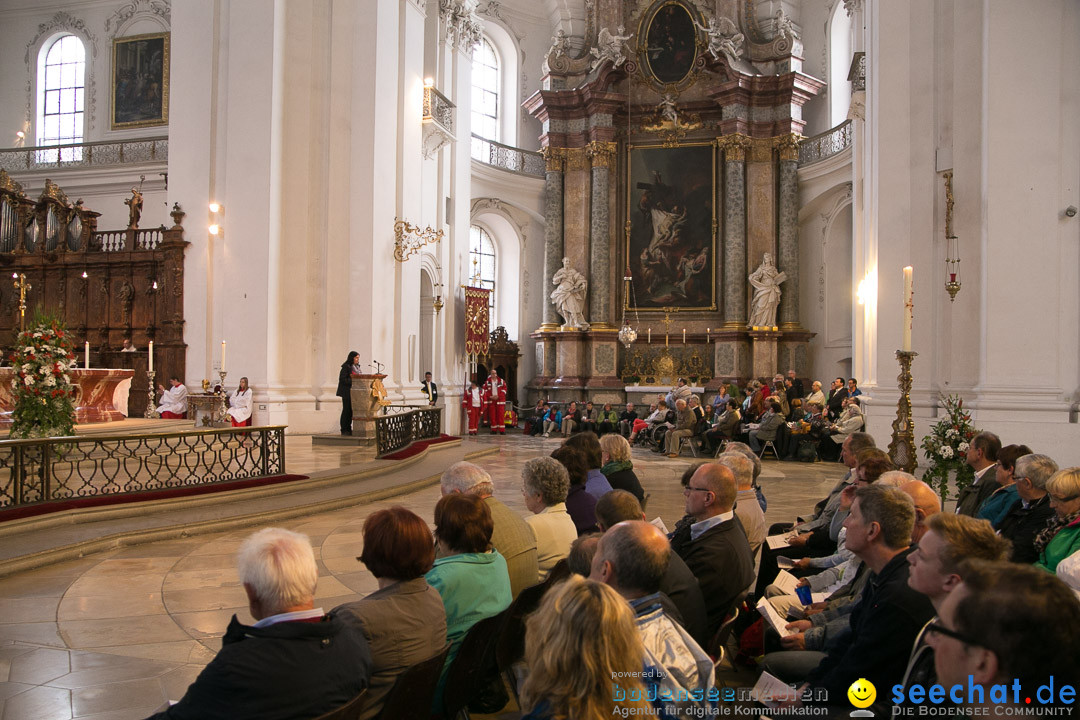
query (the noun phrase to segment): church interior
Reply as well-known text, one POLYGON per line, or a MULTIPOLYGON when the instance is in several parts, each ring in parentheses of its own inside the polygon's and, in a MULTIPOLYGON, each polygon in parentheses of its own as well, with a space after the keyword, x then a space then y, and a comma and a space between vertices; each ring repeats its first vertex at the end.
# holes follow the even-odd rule
MULTIPOLYGON (((147 718, 181 697, 221 650, 229 620, 257 621, 237 573, 237 553, 255 529, 282 526, 310 538, 318 573, 313 605, 330 611, 381 590, 383 579, 361 560, 369 519, 403 505, 435 529, 450 466, 468 460, 486 471, 499 503, 532 522, 528 474, 574 431, 594 429, 610 463, 605 435, 627 436, 643 512, 674 539, 701 483, 682 475, 742 438, 756 458, 764 528, 819 514, 860 465, 844 439, 866 432, 895 469, 923 479, 946 514, 976 515, 995 476, 1024 509, 1043 501, 1052 530, 1075 530, 1080 495, 1055 490, 1080 463, 1080 9, 1077 0, 359 0, 0 0, 0 271, 0 343, 0 720, 147 718), (67 422, 26 432, 30 363, 49 341, 62 351, 46 391, 66 402, 67 422), (1057 475, 1024 496, 1023 456, 1052 459, 1057 475), (747 424, 711 436, 730 396, 747 424), (658 397, 669 406, 671 428, 653 438, 658 397), (766 436, 759 424, 782 408, 784 424, 766 436), (979 505, 960 511, 977 487, 979 505)), ((736 631, 708 674, 717 687, 752 688, 768 662, 741 663, 736 631)), ((554 710, 508 680, 509 702, 474 717, 549 718, 554 710)), ((1056 575, 1080 594, 1080 554, 1056 575)), ((759 573, 777 562, 768 544, 754 555, 759 573)))

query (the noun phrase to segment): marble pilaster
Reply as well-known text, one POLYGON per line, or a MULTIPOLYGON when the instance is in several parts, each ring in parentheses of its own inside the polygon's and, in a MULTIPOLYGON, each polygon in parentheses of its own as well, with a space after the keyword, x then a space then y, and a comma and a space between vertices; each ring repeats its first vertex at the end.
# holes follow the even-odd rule
POLYGON ((746 151, 750 144, 749 138, 741 135, 734 135, 720 140, 725 153, 724 174, 724 259, 723 278, 724 326, 730 328, 741 328, 745 326, 747 315, 747 259, 745 157, 746 151))
POLYGON ((778 321, 782 327, 791 329, 800 328, 799 307, 799 261, 798 216, 799 206, 797 168, 798 162, 798 138, 792 134, 781 138, 779 145, 779 179, 778 198, 779 210, 777 268, 786 273, 787 279, 784 283, 778 315, 778 321))
POLYGON ((612 327, 614 294, 611 287, 611 262, 609 202, 610 186, 610 173, 616 147, 615 143, 594 141, 587 146, 586 151, 591 160, 590 245, 589 280, 589 322, 597 329, 612 327))
POLYGON ((544 147, 543 152, 546 164, 544 195, 545 199, 544 236, 545 241, 543 299, 542 329, 557 329, 562 322, 550 297, 554 275, 562 267, 563 247, 563 178, 565 152, 563 148, 544 147))

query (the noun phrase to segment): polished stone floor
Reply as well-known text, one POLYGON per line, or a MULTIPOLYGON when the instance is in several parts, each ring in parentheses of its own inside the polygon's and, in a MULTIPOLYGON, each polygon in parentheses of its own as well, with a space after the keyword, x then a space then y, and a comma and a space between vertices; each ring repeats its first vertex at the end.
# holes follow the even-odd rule
MULTIPOLYGON (((244 622, 251 622, 234 568, 234 553, 248 530, 153 543, 97 554, 0 579, 0 720, 128 719, 145 717, 167 699, 176 699, 220 647, 220 636, 234 612, 244 622)), ((286 522, 284 526, 310 535, 321 568, 315 603, 327 609, 370 593, 377 585, 359 561, 362 522, 372 510, 403 503, 430 521, 439 493, 437 485, 399 497, 286 522)), ((768 520, 779 521, 804 512, 829 489, 845 468, 837 464, 765 461, 761 483, 769 500, 768 520)), ((497 496, 517 511, 526 512, 520 493, 520 466, 529 458, 548 453, 560 444, 557 439, 528 438, 516 434, 503 437, 482 436, 464 441, 500 449, 479 461, 493 476, 497 496)), ((650 496, 646 515, 659 516, 671 527, 683 513, 683 496, 678 479, 693 457, 671 458, 635 449, 635 469, 650 496)), ((292 473, 308 473, 370 460, 370 450, 312 446, 309 438, 289 436, 287 466, 292 473)))

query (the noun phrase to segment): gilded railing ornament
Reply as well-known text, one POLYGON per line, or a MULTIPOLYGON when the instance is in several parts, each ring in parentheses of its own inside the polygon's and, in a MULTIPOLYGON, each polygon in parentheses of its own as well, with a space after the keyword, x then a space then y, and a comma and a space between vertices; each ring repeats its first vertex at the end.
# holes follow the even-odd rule
POLYGON ((420 251, 425 245, 437 243, 442 240, 444 233, 441 229, 437 231, 429 226, 422 229, 403 220, 395 218, 394 230, 395 238, 394 257, 399 262, 405 262, 414 254, 420 251))

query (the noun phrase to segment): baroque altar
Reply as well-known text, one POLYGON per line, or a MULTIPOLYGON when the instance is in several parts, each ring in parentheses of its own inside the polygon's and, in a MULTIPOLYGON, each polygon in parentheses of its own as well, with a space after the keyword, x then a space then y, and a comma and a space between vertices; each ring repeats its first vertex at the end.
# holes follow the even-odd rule
POLYGON ((555 36, 545 61, 542 88, 525 102, 526 109, 542 123, 541 143, 545 162, 545 248, 543 324, 535 331, 537 375, 528 385, 529 393, 564 400, 622 401, 629 381, 687 376, 711 391, 723 381, 743 381, 792 369, 801 377, 810 377, 808 344, 813 335, 800 324, 797 160, 803 128, 802 106, 824 89, 825 83, 802 72, 802 45, 798 26, 782 12, 762 16, 755 2, 721 3, 711 0, 599 1, 588 5, 582 48, 575 54, 565 36, 555 36), (624 346, 619 340, 619 328, 625 321, 638 335, 624 346))
MULTIPOLYGON (((127 419, 128 401, 134 370, 128 369, 71 369, 70 374, 77 393, 74 400, 76 425, 111 422, 127 419)), ((11 426, 11 414, 14 404, 11 388, 16 371, 10 367, 2 367, 0 371, 0 427, 11 426)))

